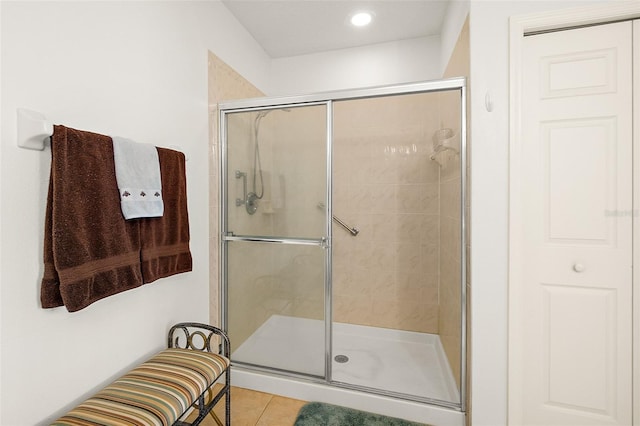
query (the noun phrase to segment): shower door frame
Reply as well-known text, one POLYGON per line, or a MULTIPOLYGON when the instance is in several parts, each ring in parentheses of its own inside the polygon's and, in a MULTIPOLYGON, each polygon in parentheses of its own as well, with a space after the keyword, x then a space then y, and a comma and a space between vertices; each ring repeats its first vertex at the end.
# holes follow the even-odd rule
POLYGON ((467 404, 467 297, 466 291, 467 273, 466 239, 467 231, 466 205, 467 201, 467 106, 466 79, 462 77, 395 85, 343 90, 304 95, 253 98, 222 102, 218 104, 219 142, 220 149, 219 162, 219 191, 221 203, 227 203, 227 146, 226 115, 232 113, 321 105, 326 105, 327 123, 326 172, 326 237, 320 242, 302 239, 288 238, 254 238, 227 234, 227 206, 220 208, 219 226, 220 232, 220 243, 219 294, 222 329, 228 330, 228 304, 227 241, 249 241, 288 244, 308 244, 319 245, 325 248, 325 319, 325 375, 323 380, 306 374, 278 370, 273 368, 244 365, 242 367, 255 371, 279 375, 388 397, 397 398, 439 406, 465 412, 467 404), (332 158, 333 136, 333 102, 400 95, 449 91, 460 90, 460 171, 461 175, 460 206, 460 271, 461 275, 460 290, 461 315, 460 320, 461 331, 460 352, 460 403, 455 403, 436 399, 410 396, 393 392, 336 382, 332 381, 332 242, 332 158))

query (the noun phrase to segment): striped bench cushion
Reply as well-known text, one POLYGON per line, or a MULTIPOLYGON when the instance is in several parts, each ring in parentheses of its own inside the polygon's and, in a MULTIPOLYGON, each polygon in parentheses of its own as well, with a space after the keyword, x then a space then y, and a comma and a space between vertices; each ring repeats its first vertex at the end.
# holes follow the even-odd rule
POLYGON ((173 424, 226 369, 229 365, 229 360, 221 355, 205 352, 183 349, 166 349, 132 370, 112 383, 53 423, 53 425, 91 425, 130 426, 135 425, 146 426, 159 425, 168 426, 173 424))

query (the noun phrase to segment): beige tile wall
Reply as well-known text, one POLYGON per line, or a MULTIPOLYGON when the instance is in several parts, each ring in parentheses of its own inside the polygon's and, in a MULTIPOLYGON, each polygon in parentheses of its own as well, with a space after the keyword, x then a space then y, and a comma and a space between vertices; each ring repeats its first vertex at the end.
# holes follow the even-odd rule
MULTIPOLYGON (((279 199, 272 202, 274 223, 276 234, 294 237, 319 238, 326 235, 326 219, 322 210, 318 208, 318 203, 325 201, 326 195, 327 170, 326 163, 327 154, 326 143, 326 107, 322 105, 292 108, 287 112, 275 111, 264 119, 265 127, 273 130, 267 135, 273 139, 272 144, 274 150, 273 179, 271 188, 275 189, 279 185, 280 192, 279 199)), ((270 198, 269 190, 265 197, 270 198)))
MULTIPOLYGON (((460 300, 459 302, 461 254, 459 246, 449 250, 446 244, 442 248, 443 254, 440 267, 443 272, 443 278, 441 282, 441 315, 440 322, 441 326, 440 335, 442 343, 457 382, 460 387, 461 347, 460 300)), ((443 232, 455 232, 453 228, 453 220, 445 219, 453 210, 453 202, 457 205, 457 213, 450 217, 459 217, 460 211, 460 192, 459 187, 461 183, 460 175, 453 172, 454 168, 443 168, 441 184, 441 195, 445 201, 441 210, 443 218, 442 224, 443 232)), ((469 77, 469 17, 464 24, 453 52, 443 77, 469 77)), ((469 228, 470 207, 469 196, 470 156, 471 142, 467 136, 465 156, 467 160, 466 177, 466 201, 465 205, 466 227, 465 241, 466 265, 467 332, 466 349, 470 350, 470 312, 471 282, 469 273, 470 233, 469 228)), ((470 391, 470 352, 466 352, 467 390, 470 391)), ((444 99, 444 105, 455 103, 454 99, 444 99)), ((459 236, 460 229, 458 218, 457 231, 459 236)), ((469 93, 469 80, 467 80, 467 93, 469 93)), ((456 238, 450 241, 460 242, 460 238, 456 238)), ((454 119, 450 117, 448 120, 453 123, 454 119)), ((461 157, 457 157, 455 161, 459 162, 461 157)), ((467 109, 468 110, 469 99, 467 99, 467 109)), ((467 113, 467 129, 469 117, 467 113)), ((459 170, 459 164, 454 170, 459 170)), ((467 402, 469 400, 467 391, 467 402)))
POLYGON ((439 279, 439 166, 428 158, 431 152, 431 135, 437 127, 440 118, 437 93, 335 102, 333 170, 333 213, 349 224, 360 228, 360 234, 355 238, 334 224, 333 229, 333 308, 335 321, 388 328, 434 333, 438 333, 439 323, 438 289, 439 279))
MULTIPOLYGON (((208 60, 208 90, 210 121, 210 174, 209 178, 210 188, 210 295, 210 323, 216 325, 220 324, 219 281, 220 260, 219 253, 220 238, 219 221, 219 208, 221 204, 219 194, 219 186, 220 176, 219 159, 220 147, 218 137, 218 103, 229 100, 264 96, 260 91, 215 55, 209 51, 208 60)), ((243 306, 241 303, 238 314, 241 315, 243 306)), ((234 340, 234 345, 238 344, 234 340)))
MULTIPOLYGON (((461 300, 461 219, 461 191, 460 152, 446 151, 438 156, 442 164, 440 171, 440 233, 441 237, 440 254, 440 303, 439 332, 441 341, 458 385, 460 385, 461 300)), ((442 92, 440 102, 442 114, 442 126, 453 130, 456 139, 460 138, 460 98, 459 93, 448 93, 442 92)))

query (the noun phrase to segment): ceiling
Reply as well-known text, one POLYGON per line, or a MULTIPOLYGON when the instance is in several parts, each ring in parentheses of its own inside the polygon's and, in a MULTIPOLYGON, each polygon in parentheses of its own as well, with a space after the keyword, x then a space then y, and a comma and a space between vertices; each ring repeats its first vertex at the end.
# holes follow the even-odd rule
POLYGON ((361 46, 365 45, 440 34, 443 20, 450 0, 372 0, 368 1, 356 0, 223 0, 223 3, 272 58, 286 57, 361 46), (351 15, 359 11, 369 11, 375 15, 370 26, 360 28, 354 27, 349 22, 351 15))

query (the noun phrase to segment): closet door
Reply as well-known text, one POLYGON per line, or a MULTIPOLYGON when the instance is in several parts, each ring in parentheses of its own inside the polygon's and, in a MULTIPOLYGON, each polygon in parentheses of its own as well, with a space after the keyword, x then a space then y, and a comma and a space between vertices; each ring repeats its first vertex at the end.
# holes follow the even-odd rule
POLYGON ((511 279, 510 286, 516 286, 520 301, 510 308, 520 310, 517 315, 520 347, 512 364, 521 383, 518 419, 514 423, 533 425, 629 425, 632 421, 632 165, 632 22, 618 23, 530 36, 524 40, 522 88, 523 93, 521 164, 521 229, 514 230, 522 237, 515 249, 520 250, 521 274, 511 279))

